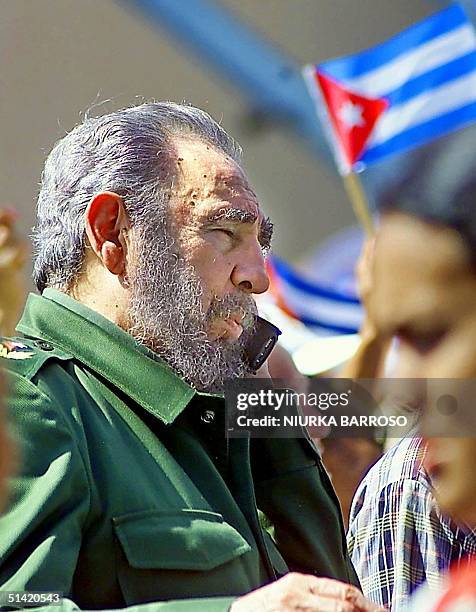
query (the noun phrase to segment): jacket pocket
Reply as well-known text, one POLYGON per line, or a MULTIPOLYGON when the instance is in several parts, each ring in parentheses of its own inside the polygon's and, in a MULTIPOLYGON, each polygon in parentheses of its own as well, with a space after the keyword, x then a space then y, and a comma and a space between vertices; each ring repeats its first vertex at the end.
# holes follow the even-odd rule
POLYGON ((225 522, 221 514, 204 510, 184 509, 169 512, 157 511, 138 512, 114 518, 113 523, 118 545, 118 579, 127 605, 140 602, 183 598, 241 594, 255 586, 248 583, 252 559, 243 559, 253 549, 234 527, 225 522))

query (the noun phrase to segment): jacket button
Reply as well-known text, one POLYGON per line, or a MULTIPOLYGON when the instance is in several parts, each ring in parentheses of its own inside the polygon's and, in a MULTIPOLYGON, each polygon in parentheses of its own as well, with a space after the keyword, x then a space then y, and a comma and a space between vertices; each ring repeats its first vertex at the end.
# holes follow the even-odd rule
POLYGON ((201 415, 201 421, 206 424, 210 424, 214 421, 215 417, 215 412, 211 410, 205 410, 201 415))
POLYGON ((54 350, 54 347, 52 345, 45 341, 38 341, 36 344, 39 348, 46 351, 50 351, 54 350))

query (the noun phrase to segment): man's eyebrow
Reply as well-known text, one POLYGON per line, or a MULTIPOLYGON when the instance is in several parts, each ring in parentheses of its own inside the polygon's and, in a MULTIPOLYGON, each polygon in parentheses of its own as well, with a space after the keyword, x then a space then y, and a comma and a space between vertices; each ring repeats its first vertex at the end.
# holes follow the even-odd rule
POLYGON ((267 217, 262 221, 259 232, 259 237, 258 237, 260 244, 264 250, 268 251, 270 249, 274 228, 274 226, 269 217, 267 217))
POLYGON ((256 222, 258 215, 254 213, 235 208, 223 208, 216 213, 211 215, 206 219, 207 223, 211 223, 221 221, 227 221, 231 222, 240 223, 252 224, 256 222))

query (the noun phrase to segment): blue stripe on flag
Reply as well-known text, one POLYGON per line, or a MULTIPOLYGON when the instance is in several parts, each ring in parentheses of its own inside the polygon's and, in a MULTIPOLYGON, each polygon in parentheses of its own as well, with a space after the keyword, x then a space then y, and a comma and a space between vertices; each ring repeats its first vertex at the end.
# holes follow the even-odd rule
POLYGON ((447 8, 411 27, 387 41, 381 44, 354 55, 324 62, 316 66, 317 70, 323 69, 337 80, 345 81, 358 77, 384 65, 406 52, 413 50, 417 47, 439 36, 447 33, 459 27, 470 23, 462 7, 457 4, 452 4, 447 8))
POLYGON ((389 101, 391 107, 406 102, 424 92, 456 79, 476 70, 476 50, 464 56, 425 73, 413 79, 408 81, 403 85, 392 92, 385 94, 385 98, 389 101))
POLYGON ((337 334, 353 334, 358 333, 358 329, 353 327, 341 326, 327 323, 321 320, 317 320, 310 318, 303 317, 299 317, 299 320, 305 325, 312 328, 319 328, 334 332, 337 334))
POLYGON ((288 265, 275 257, 272 257, 272 263, 278 276, 282 278, 283 280, 297 289, 302 291, 312 296, 316 296, 339 302, 359 305, 360 301, 356 298, 342 293, 336 292, 310 282, 304 279, 298 274, 288 265))
POLYGON ((457 129, 459 129, 476 120, 476 102, 472 103, 420 124, 398 134, 394 137, 366 151, 360 159, 364 164, 374 163, 390 155, 402 152, 426 143, 433 139, 437 138, 457 129))

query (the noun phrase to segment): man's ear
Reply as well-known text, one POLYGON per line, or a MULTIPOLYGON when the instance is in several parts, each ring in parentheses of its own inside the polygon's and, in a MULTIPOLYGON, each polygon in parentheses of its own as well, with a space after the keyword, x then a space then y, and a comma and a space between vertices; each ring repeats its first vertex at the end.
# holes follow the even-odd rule
POLYGON ((124 235, 130 227, 129 221, 121 197, 113 192, 101 192, 93 197, 86 210, 85 219, 86 234, 92 249, 109 272, 118 276, 124 274, 127 254, 127 243, 124 235))

